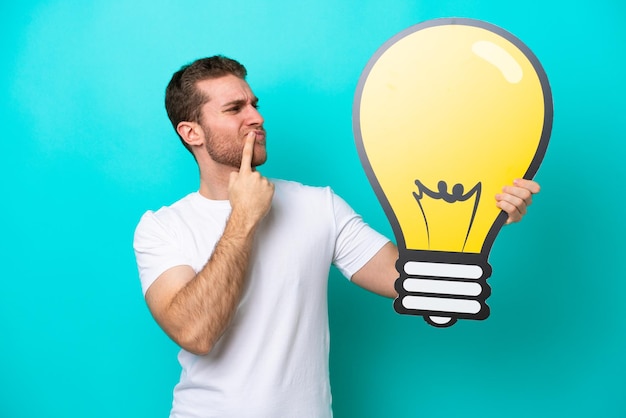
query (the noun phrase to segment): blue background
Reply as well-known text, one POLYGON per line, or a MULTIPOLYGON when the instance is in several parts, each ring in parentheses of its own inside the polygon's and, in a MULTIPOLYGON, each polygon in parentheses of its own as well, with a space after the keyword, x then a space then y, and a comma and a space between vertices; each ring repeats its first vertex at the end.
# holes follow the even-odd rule
POLYGON ((396 315, 389 301, 352 286, 334 269, 330 277, 331 367, 335 417, 626 417, 626 294, 624 254, 625 222, 618 212, 624 208, 625 66, 626 6, 619 0, 571 1, 316 0, 312 1, 50 1, 3 2, 0 8, 0 120, 3 128, 0 144, 0 263, 0 417, 164 417, 169 411, 172 388, 178 378, 177 349, 155 324, 143 302, 132 249, 132 233, 141 213, 172 202, 198 187, 197 168, 169 125, 163 106, 164 87, 174 71, 194 58, 220 53, 239 59, 248 67, 250 84, 259 97, 268 132, 270 160, 262 170, 265 175, 332 187, 377 229, 391 237, 391 230, 361 167, 352 136, 352 101, 358 78, 368 59, 389 37, 425 19, 456 16, 486 20, 515 34, 538 55, 551 81, 555 108, 553 135, 544 162, 536 177, 543 187, 524 222, 503 228, 491 251, 491 317, 485 321, 462 321, 450 329, 433 329, 420 318, 396 315))

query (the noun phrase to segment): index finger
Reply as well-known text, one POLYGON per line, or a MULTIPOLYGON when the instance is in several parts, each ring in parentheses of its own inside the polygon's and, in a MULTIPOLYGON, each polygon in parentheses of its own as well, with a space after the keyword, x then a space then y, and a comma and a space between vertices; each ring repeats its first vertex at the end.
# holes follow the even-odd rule
POLYGON ((246 137, 242 153, 241 165, 240 166, 240 171, 252 171, 252 161, 254 149, 254 145, 256 138, 255 132, 251 131, 246 137))
POLYGON ((541 189, 538 183, 532 180, 522 179, 517 179, 513 182, 515 186, 524 188, 531 192, 532 194, 536 194, 539 193, 540 189, 541 189))

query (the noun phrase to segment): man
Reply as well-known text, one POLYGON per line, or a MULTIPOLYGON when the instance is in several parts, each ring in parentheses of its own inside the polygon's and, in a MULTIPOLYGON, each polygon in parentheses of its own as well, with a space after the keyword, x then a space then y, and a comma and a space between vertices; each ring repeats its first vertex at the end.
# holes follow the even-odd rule
MULTIPOLYGON (((175 73, 166 90, 166 108, 171 122, 184 145, 194 156, 200 170, 200 188, 172 205, 144 214, 136 230, 134 245, 145 299, 156 321, 182 349, 179 355, 182 371, 180 381, 175 387, 171 417, 268 417, 324 418, 332 416, 328 366, 329 341, 326 290, 330 265, 335 264, 343 274, 359 286, 388 297, 396 296, 393 284, 398 275, 394 267, 399 253, 394 245, 363 222, 344 201, 327 188, 316 188, 280 180, 269 181, 255 169, 267 159, 264 120, 257 108, 258 100, 245 80, 247 70, 236 61, 220 56, 195 61, 175 73)), ((517 179, 513 186, 504 187, 495 204, 509 214, 509 222, 520 221, 538 188, 538 183, 517 179)))

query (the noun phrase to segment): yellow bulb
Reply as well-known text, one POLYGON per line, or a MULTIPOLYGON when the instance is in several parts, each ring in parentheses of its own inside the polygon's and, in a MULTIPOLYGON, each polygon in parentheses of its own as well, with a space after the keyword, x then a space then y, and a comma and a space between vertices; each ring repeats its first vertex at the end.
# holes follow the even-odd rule
MULTIPOLYGON (((482 265, 487 278, 491 271, 486 259, 495 235, 505 220, 493 197, 516 178, 532 178, 545 152, 552 122, 551 96, 547 79, 534 55, 516 38, 501 29, 482 21, 466 19, 438 19, 417 25, 397 35, 380 48, 370 61, 360 80, 355 101, 355 134, 362 162, 393 227, 401 254, 401 262, 411 261, 411 254, 419 260, 450 264, 469 264, 461 254, 482 255, 469 263, 482 265)), ((458 317, 484 319, 488 310, 482 299, 490 293, 485 277, 480 277, 484 288, 479 297, 471 296, 482 305, 479 313, 455 314, 449 310, 417 309, 416 314, 441 314, 448 318, 458 317)), ((403 292, 410 293, 402 283, 396 285, 403 292)), ((407 273, 400 269, 400 281, 407 273)))

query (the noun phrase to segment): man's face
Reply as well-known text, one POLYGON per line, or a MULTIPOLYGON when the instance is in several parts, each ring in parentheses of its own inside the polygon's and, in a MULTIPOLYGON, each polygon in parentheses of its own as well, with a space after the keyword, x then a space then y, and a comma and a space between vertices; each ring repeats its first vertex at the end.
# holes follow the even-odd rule
POLYGON ((202 106, 200 123, 205 135, 205 147, 212 160, 223 165, 236 168, 240 167, 245 138, 249 132, 254 131, 256 138, 252 163, 253 168, 262 164, 267 160, 266 147, 266 134, 263 126, 264 120, 256 108, 258 100, 251 90, 247 82, 233 75, 228 75, 220 78, 199 81, 196 86, 210 99, 202 106))

